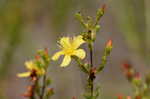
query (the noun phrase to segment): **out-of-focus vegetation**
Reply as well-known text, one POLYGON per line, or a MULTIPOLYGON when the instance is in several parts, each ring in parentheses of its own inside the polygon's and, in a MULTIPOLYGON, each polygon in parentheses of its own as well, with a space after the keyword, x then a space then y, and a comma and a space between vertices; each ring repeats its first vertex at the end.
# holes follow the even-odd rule
POLYGON ((119 29, 123 34, 127 42, 127 43, 132 50, 134 54, 137 54, 141 56, 145 62, 149 63, 149 39, 148 35, 150 34, 149 31, 148 27, 149 21, 149 17, 150 17, 148 13, 149 13, 147 9, 149 9, 148 8, 147 4, 150 3, 146 1, 148 0, 137 0, 139 1, 131 0, 116 0, 116 2, 110 2, 117 6, 112 8, 116 10, 115 15, 117 18, 120 29, 119 29))
MULTIPOLYGON (((131 98, 131 96, 128 96, 131 99, 149 99, 150 97, 150 92, 149 94, 150 89, 149 84, 150 86, 150 77, 149 77, 150 75, 148 74, 146 74, 144 79, 141 78, 141 74, 135 70, 133 66, 130 65, 132 64, 124 63, 123 66, 123 70, 126 77, 129 82, 133 87, 133 92, 134 90, 133 94, 135 95, 131 95, 134 97, 131 98)), ((123 96, 118 96, 118 99, 123 99, 123 96)), ((130 99, 128 98, 126 98, 128 99, 130 99)))
POLYGON ((9 67, 9 65, 11 65, 13 54, 13 53, 20 43, 21 41, 21 29, 23 25, 23 19, 22 15, 23 17, 21 6, 22 3, 21 2, 16 0, 16 2, 14 1, 15 2, 10 1, 9 3, 5 2, 4 3, 1 8, 0 13, 1 11, 0 19, 1 21, 0 26, 1 26, 0 28, 1 34, 3 37, 1 38, 2 40, 6 45, 6 46, 3 51, 2 56, 0 67, 1 78, 2 77, 4 77, 7 72, 7 71, 9 67), (8 41, 3 41, 3 40, 7 40, 8 41), (3 39, 4 38, 6 39, 3 39))

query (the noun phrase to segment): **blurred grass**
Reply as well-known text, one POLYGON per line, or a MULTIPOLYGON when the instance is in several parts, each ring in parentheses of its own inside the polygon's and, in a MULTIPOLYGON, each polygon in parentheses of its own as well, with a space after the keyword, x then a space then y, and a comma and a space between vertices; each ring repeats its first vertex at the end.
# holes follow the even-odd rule
POLYGON ((71 11, 73 3, 72 5, 72 1, 74 0, 53 0, 53 4, 54 6, 53 7, 55 8, 52 8, 52 13, 53 11, 52 18, 53 20, 52 21, 53 27, 57 33, 58 32, 64 31, 67 21, 69 12, 71 11))
POLYGON ((115 12, 115 16, 117 17, 117 21, 119 25, 117 25, 121 28, 119 29, 123 34, 123 35, 125 38, 128 45, 132 51, 134 56, 134 54, 136 54, 140 56, 143 62, 144 60, 146 64, 147 63, 150 62, 145 60, 147 60, 147 56, 146 58, 148 52, 145 50, 147 50, 146 39, 147 38, 146 31, 146 20, 147 22, 145 15, 146 11, 145 5, 145 1, 143 0, 137 0, 139 1, 133 0, 116 0, 116 2, 110 2, 113 3, 113 6, 118 6, 115 8, 113 8, 115 12))
POLYGON ((4 99, 6 98, 5 89, 2 88, 5 82, 4 81, 6 78, 9 72, 10 72, 9 69, 13 68, 11 64, 12 64, 13 57, 14 53, 16 50, 21 41, 21 30, 23 22, 22 17, 21 1, 20 0, 16 0, 10 1, 11 0, 6 0, 2 3, 1 1, 0 10, 0 21, 1 21, 0 25, 1 33, 0 33, 3 37, 2 40, 5 40, 6 45, 4 49, 3 48, 2 56, 0 64, 0 78, 1 83, 0 96, 2 99, 4 99))
POLYGON ((17 47, 19 44, 21 40, 21 28, 23 23, 22 19, 21 10, 21 2, 18 0, 14 0, 13 2, 9 1, 10 2, 6 2, 5 6, 0 9, 4 9, 3 10, 1 10, 1 12, 0 17, 2 33, 4 33, 4 36, 7 41, 6 46, 7 44, 6 48, 5 48, 3 53, 1 62, 0 67, 0 75, 1 79, 5 77, 8 72, 8 68, 12 68, 11 65, 12 60, 13 56, 13 54, 17 48, 17 47))
MULTIPOLYGON (((51 12, 52 10, 51 16, 52 26, 55 32, 65 32, 66 27, 69 21, 68 22, 69 18, 69 14, 71 13, 71 14, 75 13, 83 9, 88 10, 93 9, 91 8, 95 6, 92 5, 96 4, 92 1, 88 0, 81 0, 83 1, 79 0, 52 0, 51 3, 52 7, 51 5, 51 12), (77 9, 77 11, 73 12, 71 11, 75 11, 73 10, 77 9)), ((72 16, 74 15, 70 15, 72 16)))
MULTIPOLYGON (((147 43, 146 41, 147 49, 147 53, 149 53, 150 51, 150 11, 149 10, 150 8, 149 3, 150 5, 150 0, 145 0, 145 8, 146 12, 145 10, 146 14, 145 13, 146 21, 146 39, 147 43)), ((150 54, 147 54, 147 61, 150 61, 150 56, 150 54)), ((149 63, 148 65, 150 65, 150 62, 149 63)))

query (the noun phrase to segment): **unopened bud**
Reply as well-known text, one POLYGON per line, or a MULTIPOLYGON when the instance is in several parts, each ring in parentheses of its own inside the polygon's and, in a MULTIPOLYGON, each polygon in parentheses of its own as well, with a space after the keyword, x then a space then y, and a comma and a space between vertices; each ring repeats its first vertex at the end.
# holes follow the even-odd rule
POLYGON ((141 76, 140 73, 137 72, 135 75, 135 79, 140 80, 141 80, 141 76))
POLYGON ((129 70, 131 67, 131 65, 126 63, 123 64, 123 69, 125 70, 129 70))
POLYGON ((48 48, 45 48, 45 54, 48 55, 48 48))
POLYGON ((105 3, 102 7, 102 8, 103 13, 106 9, 106 5, 105 3))
POLYGON ((106 45, 106 54, 110 54, 110 53, 112 50, 112 40, 109 40, 106 45))
POLYGON ((35 57, 36 60, 39 60, 40 58, 39 54, 38 56, 37 54, 35 57))
POLYGON ((75 95, 74 97, 73 95, 72 99, 76 99, 75 95))
POLYGON ((24 97, 32 97, 33 94, 31 93, 25 93, 21 95, 24 97))
POLYGON ((106 47, 112 47, 112 40, 109 40, 106 45, 106 47))
POLYGON ((127 96, 127 98, 125 99, 131 99, 131 96, 127 96))
POLYGON ((117 99, 123 99, 123 96, 119 94, 118 96, 117 94, 117 99))
POLYGON ((135 74, 131 71, 127 71, 126 73, 125 71, 125 74, 128 80, 132 80, 134 75, 135 74))
POLYGON ((142 97, 140 96, 136 96, 135 99, 142 99, 142 97))
POLYGON ((98 9, 97 14, 96 20, 99 21, 100 19, 104 14, 105 8, 106 10, 106 5, 105 4, 101 7, 103 8, 98 9))

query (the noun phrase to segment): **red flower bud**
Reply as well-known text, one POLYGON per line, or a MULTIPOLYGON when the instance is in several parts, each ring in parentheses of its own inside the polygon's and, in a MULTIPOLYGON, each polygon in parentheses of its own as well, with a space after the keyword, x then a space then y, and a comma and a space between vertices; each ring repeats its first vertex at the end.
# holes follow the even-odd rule
POLYGON ((109 40, 106 45, 106 47, 112 47, 112 40, 109 40))
POLYGON ((95 74, 97 71, 96 67, 95 67, 91 69, 91 72, 95 74))
POLYGON ((140 96, 136 96, 135 99, 142 99, 142 97, 140 96))
POLYGON ((133 79, 134 74, 132 72, 128 71, 129 72, 125 72, 127 73, 125 74, 128 79, 133 79))
POLYGON ((49 88, 48 91, 53 92, 55 90, 53 88, 49 88))
POLYGON ((32 97, 33 94, 31 92, 28 92, 21 95, 24 97, 32 97))
POLYGON ((103 4, 102 6, 102 10, 105 11, 106 7, 106 4, 103 4))
POLYGON ((135 73, 134 77, 136 78, 134 79, 140 80, 141 78, 141 77, 140 73, 136 72, 138 73, 135 73))
POLYGON ((123 69, 127 70, 131 68, 131 65, 126 63, 124 64, 123 65, 123 69))
POLYGON ((39 60, 40 58, 39 54, 38 56, 37 54, 35 57, 36 60, 39 60))
POLYGON ((45 48, 45 54, 48 55, 48 48, 45 48))
POLYGON ((123 96, 121 95, 117 95, 117 99, 123 99, 123 96))
POLYGON ((131 96, 127 96, 127 98, 125 99, 131 99, 131 96))

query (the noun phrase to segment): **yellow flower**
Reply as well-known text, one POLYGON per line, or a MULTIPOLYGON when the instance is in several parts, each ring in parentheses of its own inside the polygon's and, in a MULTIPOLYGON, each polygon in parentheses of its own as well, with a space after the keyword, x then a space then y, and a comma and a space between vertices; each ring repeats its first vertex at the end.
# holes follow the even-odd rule
POLYGON ((25 65, 28 70, 28 72, 20 73, 16 76, 21 77, 27 77, 31 76, 32 72, 35 71, 37 75, 43 75, 45 72, 44 68, 40 68, 33 62, 35 61, 28 61, 24 63, 26 64, 25 65))
POLYGON ((53 55, 52 60, 58 60, 58 58, 62 55, 64 55, 64 58, 62 64, 61 62, 61 67, 66 67, 71 61, 71 56, 76 56, 80 58, 80 59, 84 59, 86 55, 85 51, 82 49, 77 49, 79 48, 81 44, 85 43, 85 41, 84 41, 82 36, 80 35, 72 38, 66 37, 62 37, 59 42, 59 44, 61 49, 62 50, 54 54, 54 57, 53 55))

